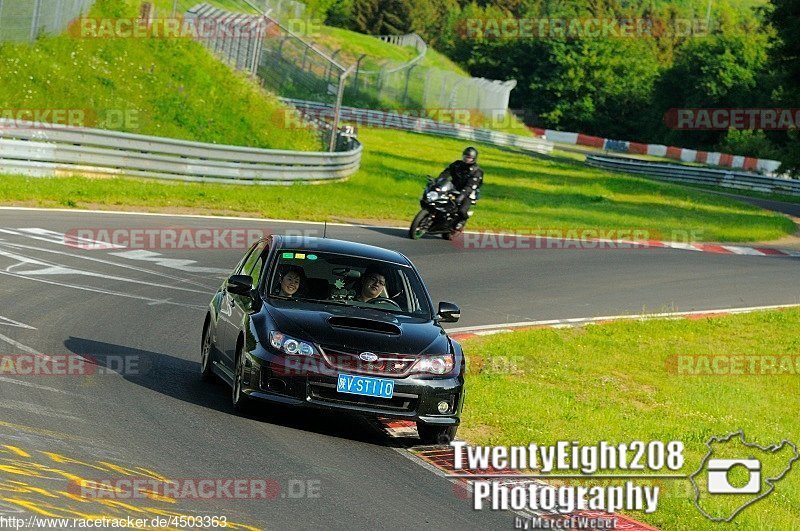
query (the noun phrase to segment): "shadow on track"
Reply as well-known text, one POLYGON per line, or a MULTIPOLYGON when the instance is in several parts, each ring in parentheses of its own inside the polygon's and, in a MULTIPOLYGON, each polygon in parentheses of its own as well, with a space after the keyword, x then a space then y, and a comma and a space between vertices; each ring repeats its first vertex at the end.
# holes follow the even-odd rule
MULTIPOLYGON (((230 387, 218 380, 208 384, 200 380, 200 362, 184 360, 162 353, 78 337, 70 337, 64 341, 65 347, 73 353, 83 357, 96 366, 98 372, 115 372, 127 381, 164 395, 186 402, 226 414, 237 415, 232 408, 230 387)), ((377 421, 346 413, 330 413, 309 408, 295 408, 265 402, 259 411, 243 415, 254 420, 324 435, 389 447, 404 447, 417 440, 390 437, 377 421)))

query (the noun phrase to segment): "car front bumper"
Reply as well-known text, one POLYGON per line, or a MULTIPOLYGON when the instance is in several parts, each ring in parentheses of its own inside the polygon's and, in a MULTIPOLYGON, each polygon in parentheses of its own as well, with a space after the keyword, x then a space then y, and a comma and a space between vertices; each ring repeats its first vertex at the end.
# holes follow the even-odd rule
MULTIPOLYGON (((281 403, 292 406, 302 406, 415 421, 433 425, 447 426, 458 425, 463 406, 464 386, 463 376, 460 372, 446 377, 423 376, 417 374, 403 378, 397 378, 374 374, 360 374, 366 376, 395 380, 394 393, 391 399, 364 396, 337 392, 338 370, 327 365, 321 358, 303 359, 285 357, 262 350, 257 354, 245 353, 242 391, 250 398, 281 403), (448 410, 444 413, 439 413, 438 404, 443 401, 449 404, 448 410)), ((340 371, 347 374, 358 374, 350 371, 340 371)))

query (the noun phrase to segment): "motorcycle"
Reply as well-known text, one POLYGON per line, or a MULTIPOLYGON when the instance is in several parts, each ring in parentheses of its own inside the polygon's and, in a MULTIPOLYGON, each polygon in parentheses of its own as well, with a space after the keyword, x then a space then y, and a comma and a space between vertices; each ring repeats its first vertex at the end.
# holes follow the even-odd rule
MULTIPOLYGON (((427 185, 420 200, 421 209, 414 218, 409 230, 409 239, 421 239, 425 234, 439 235, 448 240, 452 240, 463 232, 464 223, 461 223, 456 200, 460 192, 456 190, 450 178, 445 176, 435 179, 427 175, 427 185)), ((473 206, 477 201, 477 195, 475 191, 469 196, 473 206)))

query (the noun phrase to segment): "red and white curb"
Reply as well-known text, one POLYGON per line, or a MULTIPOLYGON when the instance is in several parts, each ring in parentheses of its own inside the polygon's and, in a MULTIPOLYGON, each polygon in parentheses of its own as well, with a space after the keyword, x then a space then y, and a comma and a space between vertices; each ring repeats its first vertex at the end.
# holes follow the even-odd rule
POLYGON ((800 257, 800 251, 760 247, 753 247, 705 243, 683 243, 679 242, 647 241, 645 247, 680 249, 710 253, 761 256, 779 256, 800 257))
POLYGON ((507 333, 520 330, 543 328, 565 328, 630 320, 677 319, 700 319, 720 316, 800 307, 800 303, 792 304, 748 307, 693 311, 622 315, 560 319, 516 322, 499 325, 483 325, 448 329, 448 333, 453 339, 460 340, 502 333, 507 333))

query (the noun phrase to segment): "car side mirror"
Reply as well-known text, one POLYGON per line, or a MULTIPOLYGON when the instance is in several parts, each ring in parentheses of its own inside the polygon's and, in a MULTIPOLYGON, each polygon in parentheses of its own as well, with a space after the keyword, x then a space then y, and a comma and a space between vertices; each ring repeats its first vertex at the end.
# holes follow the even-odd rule
POLYGON ((452 303, 446 302, 440 302, 438 308, 438 312, 437 316, 440 322, 448 322, 452 323, 456 322, 460 319, 461 313, 460 308, 456 305, 452 303))
POLYGON ((229 293, 238 295, 249 296, 253 286, 252 284, 253 280, 249 275, 233 275, 228 279, 226 288, 229 293))

